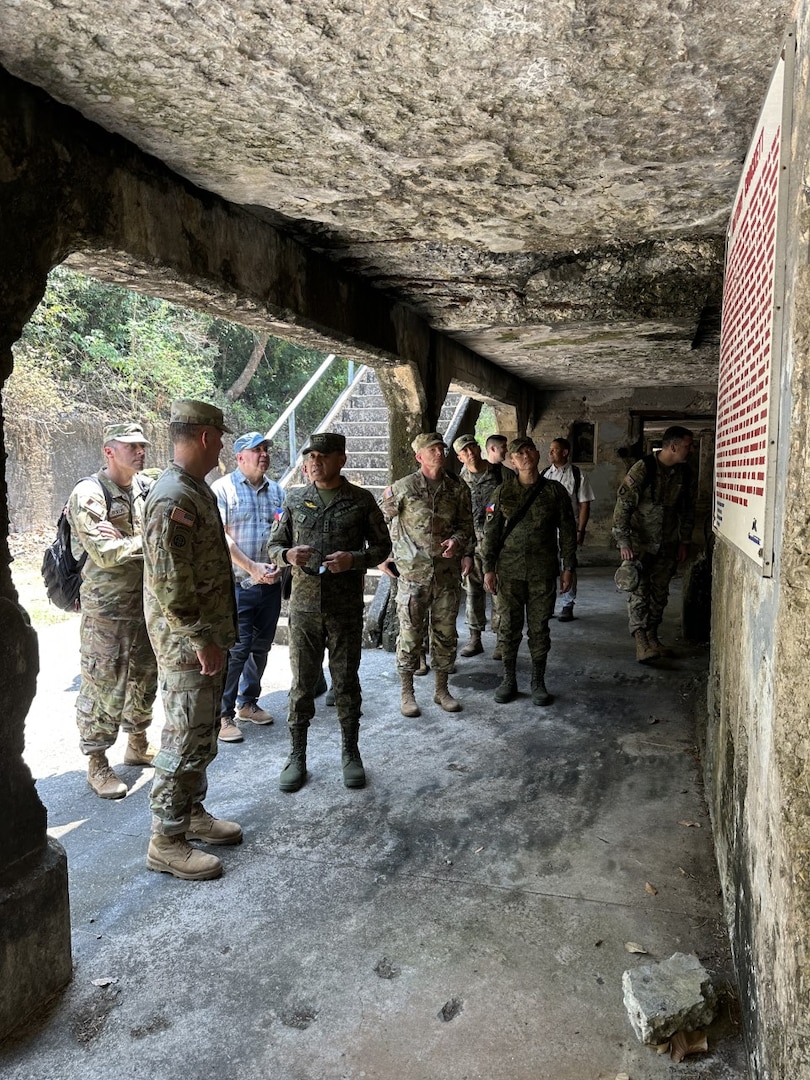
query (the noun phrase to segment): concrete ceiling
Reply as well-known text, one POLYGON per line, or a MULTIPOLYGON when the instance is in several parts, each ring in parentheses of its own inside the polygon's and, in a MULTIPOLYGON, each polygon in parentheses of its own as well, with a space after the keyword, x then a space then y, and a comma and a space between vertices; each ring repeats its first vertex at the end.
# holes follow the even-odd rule
POLYGON ((771 0, 402 0, 34 0, 0 0, 0 63, 160 159, 179 174, 270 221, 413 307, 432 324, 539 389, 715 385, 724 234, 744 155, 790 15, 790 3, 771 0))

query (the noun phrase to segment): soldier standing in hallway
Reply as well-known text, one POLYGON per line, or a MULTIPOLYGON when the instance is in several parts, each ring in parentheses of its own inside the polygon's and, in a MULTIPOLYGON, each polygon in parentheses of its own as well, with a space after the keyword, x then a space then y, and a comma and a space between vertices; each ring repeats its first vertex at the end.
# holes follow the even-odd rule
POLYGON ((471 570, 474 535, 469 487, 445 468, 446 445, 440 433, 433 432, 418 435, 411 444, 420 469, 385 489, 382 500, 382 509, 390 528, 394 560, 399 571, 396 606, 399 620, 397 664, 401 682, 401 712, 408 717, 420 716, 420 710, 415 699, 413 679, 419 664, 425 636, 429 624, 431 661, 435 677, 434 701, 446 711, 458 712, 462 705, 449 693, 448 678, 455 662, 457 641, 457 621, 462 579, 471 570))
POLYGON ((87 783, 100 798, 115 799, 126 796, 127 787, 110 766, 106 754, 112 747, 121 728, 128 734, 124 765, 151 765, 157 749, 148 744, 146 732, 151 722, 157 683, 157 666, 144 621, 143 602, 143 559, 141 524, 148 484, 142 474, 148 443, 140 423, 109 424, 104 433, 105 468, 78 483, 67 500, 73 555, 78 559, 86 552, 81 593, 81 684, 76 704, 81 751, 89 757, 87 783))
POLYGON ((561 484, 540 475, 538 466, 540 455, 532 439, 521 437, 510 442, 509 451, 518 474, 507 479, 498 490, 485 527, 482 555, 486 590, 499 596, 500 631, 499 639, 503 653, 504 676, 495 693, 495 702, 506 703, 517 697, 516 661, 525 618, 528 623, 528 639, 532 662, 531 688, 533 704, 540 706, 550 705, 553 699, 545 687, 546 660, 550 647, 549 620, 553 614, 557 591, 557 577, 561 561, 560 589, 564 592, 569 589, 576 564, 576 527, 569 494, 561 484))
POLYGON ((694 524, 695 502, 692 473, 686 462, 693 446, 693 433, 685 427, 673 425, 664 432, 661 450, 656 454, 649 454, 633 464, 620 486, 614 511, 612 532, 624 562, 634 564, 635 573, 628 574, 634 587, 628 596, 629 631, 636 644, 636 658, 641 664, 672 655, 672 650, 659 642, 658 631, 668 599, 669 585, 678 565, 688 558, 694 524))
MULTIPOLYGON (((486 595, 483 582, 483 571, 480 551, 486 519, 487 507, 491 504, 496 488, 504 481, 504 470, 501 464, 493 464, 483 459, 480 447, 472 434, 459 436, 453 443, 453 448, 462 465, 460 476, 470 489, 473 522, 476 542, 473 567, 463 579, 466 596, 465 615, 470 638, 459 653, 463 657, 471 657, 483 652, 481 635, 486 626, 486 595)), ((492 607, 492 630, 498 632, 497 600, 493 594, 491 601, 492 607)))
POLYGON ((289 696, 290 753, 278 780, 281 791, 297 792, 306 781, 307 730, 315 712, 314 694, 322 675, 324 652, 328 650, 332 687, 342 735, 342 767, 345 787, 363 788, 366 778, 358 744, 362 700, 359 673, 362 643, 364 578, 366 571, 384 561, 391 548, 382 514, 370 492, 347 481, 341 471, 346 462, 345 437, 340 433, 324 432, 312 435, 303 451, 310 484, 288 493, 282 511, 271 532, 267 551, 271 562, 292 566, 289 631, 292 683, 289 696))
POLYGON ((152 832, 147 855, 147 868, 192 881, 220 877, 223 863, 215 856, 195 849, 189 839, 215 845, 239 844, 243 837, 239 824, 214 818, 202 805, 207 792, 207 768, 216 755, 220 705, 229 650, 237 639, 237 622, 230 554, 216 500, 204 477, 216 466, 226 428, 221 410, 203 401, 181 400, 172 404, 170 426, 175 459, 152 486, 144 511, 144 605, 148 628, 157 659, 165 716, 161 748, 154 761, 155 776, 150 796, 152 832))

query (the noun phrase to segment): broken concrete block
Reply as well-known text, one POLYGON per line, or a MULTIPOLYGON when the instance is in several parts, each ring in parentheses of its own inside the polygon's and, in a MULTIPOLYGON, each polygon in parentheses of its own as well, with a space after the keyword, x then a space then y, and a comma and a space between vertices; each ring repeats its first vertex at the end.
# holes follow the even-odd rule
POLYGON ((717 998, 708 973, 694 954, 676 953, 667 960, 626 971, 623 976, 624 1003, 634 1030, 642 1043, 653 1044, 664 1042, 677 1031, 689 1031, 708 1026, 716 1016, 717 998))

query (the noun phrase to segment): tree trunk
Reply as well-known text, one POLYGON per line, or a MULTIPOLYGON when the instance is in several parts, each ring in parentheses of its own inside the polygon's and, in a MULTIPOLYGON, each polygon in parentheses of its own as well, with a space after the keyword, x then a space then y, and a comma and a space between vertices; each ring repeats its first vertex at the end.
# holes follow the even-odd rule
POLYGON ((226 392, 226 397, 232 401, 237 401, 244 393, 264 356, 269 334, 256 335, 253 350, 245 368, 226 392))

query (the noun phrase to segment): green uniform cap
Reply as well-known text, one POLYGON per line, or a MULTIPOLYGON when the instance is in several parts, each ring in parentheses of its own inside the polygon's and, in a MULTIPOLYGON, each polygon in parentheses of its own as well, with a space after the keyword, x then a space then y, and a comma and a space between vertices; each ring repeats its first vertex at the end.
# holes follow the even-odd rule
POLYGON ((314 451, 318 453, 325 454, 335 452, 345 453, 346 440, 343 434, 332 432, 320 432, 312 435, 309 439, 307 444, 302 451, 302 455, 306 455, 314 451))
POLYGON ((469 446, 474 444, 477 445, 477 441, 473 435, 469 434, 465 434, 458 437, 453 443, 453 449, 457 454, 469 446))
POLYGON ((130 422, 128 423, 120 423, 107 425, 104 430, 104 443, 115 441, 129 443, 137 443, 150 445, 149 441, 145 436, 142 425, 137 422, 130 422))
POLYGON ((202 426, 211 426, 217 428, 222 432, 228 432, 232 430, 225 425, 223 411, 215 406, 205 402, 188 399, 182 399, 172 403, 171 409, 170 422, 202 426))
POLYGON ((536 446, 533 440, 527 436, 522 436, 511 441, 508 446, 508 450, 509 454, 513 454, 526 447, 536 450, 536 446))
POLYGON ((615 573, 614 577, 614 581, 618 589, 622 591, 635 592, 638 588, 640 580, 639 573, 639 567, 637 561, 623 561, 615 573))
POLYGON ((412 448, 415 453, 434 445, 439 445, 446 446, 442 435, 437 432, 432 432, 418 435, 412 442, 412 448))

